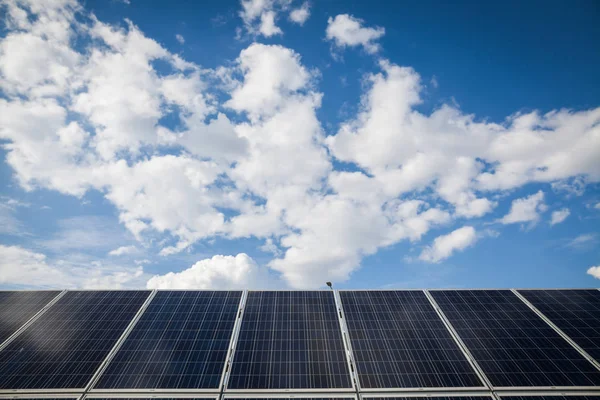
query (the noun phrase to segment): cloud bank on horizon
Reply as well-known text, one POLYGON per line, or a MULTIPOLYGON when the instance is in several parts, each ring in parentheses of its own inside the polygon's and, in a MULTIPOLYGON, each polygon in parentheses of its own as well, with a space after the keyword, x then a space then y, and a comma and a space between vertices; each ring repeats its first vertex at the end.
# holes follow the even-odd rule
MULTIPOLYGON (((144 34, 131 20, 115 25, 102 21, 73 0, 53 1, 5 0, 1 6, 5 13, 6 34, 0 41, 0 136, 16 183, 25 191, 47 190, 78 199, 95 191, 118 212, 119 221, 136 243, 119 245, 105 252, 110 262, 96 265, 50 260, 42 252, 23 246, 0 245, 0 284, 33 286, 188 288, 270 287, 315 288, 327 281, 346 282, 365 257, 402 241, 421 249, 418 260, 436 264, 493 236, 485 224, 501 230, 503 225, 518 224, 531 229, 542 221, 555 226, 572 217, 569 209, 548 204, 545 193, 554 185, 569 185, 575 178, 584 185, 600 182, 600 107, 580 110, 559 109, 544 113, 516 111, 501 123, 486 122, 486 115, 465 114, 454 104, 442 104, 429 114, 420 110, 425 84, 418 71, 380 56, 385 27, 369 26, 366 21, 348 14, 331 15, 322 33, 335 54, 354 51, 374 59, 374 71, 364 73, 361 98, 356 101, 358 111, 332 130, 324 127, 317 114, 323 99, 319 71, 303 64, 302 54, 282 45, 260 43, 260 39, 286 35, 277 21, 285 19, 302 27, 312 15, 309 1, 241 0, 239 35, 253 38, 237 57, 211 69, 189 61, 144 34), (215 255, 197 261, 188 269, 147 276, 143 259, 128 268, 118 263, 119 257, 135 257, 142 248, 158 246, 155 257, 169 257, 214 240, 234 241, 254 237, 272 257, 262 264, 243 253, 215 255), (518 198, 506 196, 533 183, 548 186, 518 198), (419 244, 428 231, 449 229, 429 243, 419 244), (502 203, 510 204, 508 214, 492 219, 491 213, 502 203)), ((596 266, 587 273, 600 277, 596 266)), ((187 43, 177 32, 177 41, 187 43)))

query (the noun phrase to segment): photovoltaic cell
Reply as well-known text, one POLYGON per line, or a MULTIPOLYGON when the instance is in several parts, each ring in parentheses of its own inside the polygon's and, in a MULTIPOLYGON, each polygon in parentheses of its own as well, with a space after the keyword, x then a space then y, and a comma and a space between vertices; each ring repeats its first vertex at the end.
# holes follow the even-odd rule
POLYGON ((329 291, 257 291, 248 293, 247 299, 228 384, 228 389, 293 389, 352 388, 349 371, 333 294, 329 291))
POLYGON ((224 368, 242 293, 241 291, 159 291, 153 299, 98 381, 94 388, 109 389, 218 389, 224 368))
POLYGON ((434 291, 430 292, 471 353, 491 382, 494 387, 549 387, 598 386, 600 382, 600 372, 510 290, 461 290, 459 291, 434 291))
POLYGON ((522 295, 593 358, 600 362, 600 291, 596 290, 518 290, 522 295))
POLYGON ((59 291, 0 291, 0 344, 6 340, 55 297, 61 292, 59 291))
POLYGON ((94 373, 149 295, 150 291, 73 291, 67 293, 0 352, 0 389, 45 389, 84 388, 94 373))
POLYGON ((422 291, 341 291, 340 294, 360 382, 362 388, 413 388, 426 387, 430 388, 453 387, 484 387, 464 355, 425 295, 422 291))

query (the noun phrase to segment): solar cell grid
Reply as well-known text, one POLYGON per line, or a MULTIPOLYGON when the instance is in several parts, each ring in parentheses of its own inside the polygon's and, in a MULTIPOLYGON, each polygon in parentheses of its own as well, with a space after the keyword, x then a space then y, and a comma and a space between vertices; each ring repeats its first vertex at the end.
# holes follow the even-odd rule
POLYGON ((362 388, 401 388, 484 387, 450 333, 422 291, 341 291, 340 295, 360 383, 362 388))
POLYGON ((591 387, 600 385, 600 372, 565 340, 513 293, 508 290, 461 290, 457 291, 430 291, 431 294, 494 387, 591 387))
POLYGON ((0 345, 6 340, 39 311, 60 293, 60 291, 0 291, 0 345))
POLYGON ((242 291, 160 291, 155 296, 100 378, 94 388, 109 389, 218 389, 219 387, 238 310, 242 291))
POLYGON ((520 293, 578 345, 596 360, 600 362, 600 291, 591 289, 589 290, 519 290, 520 293))
POLYGON ((149 291, 69 291, 0 352, 0 389, 15 389, 84 388, 150 293, 149 291))
POLYGON ((333 292, 321 291, 275 291, 273 292, 249 292, 247 299, 228 384, 228 389, 291 389, 352 388, 333 292))

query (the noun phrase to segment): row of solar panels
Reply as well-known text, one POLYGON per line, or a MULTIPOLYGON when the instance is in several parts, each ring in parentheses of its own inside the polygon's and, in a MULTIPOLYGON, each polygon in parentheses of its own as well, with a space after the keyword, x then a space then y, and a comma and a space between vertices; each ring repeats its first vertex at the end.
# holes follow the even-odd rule
POLYGON ((159 396, 145 397, 143 395, 115 396, 107 397, 92 394, 79 397, 75 397, 67 395, 57 395, 54 397, 45 396, 35 397, 5 397, 0 394, 0 399, 43 400, 76 399, 113 400, 111 399, 130 400, 150 399, 155 400, 175 400, 179 399, 196 400, 426 400, 544 400, 600 400, 600 396, 594 393, 564 394, 545 393, 541 394, 521 393, 511 393, 513 394, 500 395, 489 393, 453 395, 435 396, 412 394, 406 395, 384 394, 370 394, 358 395, 337 394, 329 397, 321 394, 297 396, 290 395, 286 396, 250 397, 244 397, 244 395, 224 395, 220 396, 192 395, 179 395, 176 397, 164 397, 159 396))
POLYGON ((179 399, 196 400, 426 400, 544 400, 600 400, 600 396, 593 393, 567 394, 562 395, 550 393, 536 394, 515 392, 511 394, 501 395, 489 393, 453 395, 434 396, 424 395, 369 394, 357 395, 336 394, 329 397, 321 394, 297 396, 290 395, 285 397, 281 396, 255 397, 246 397, 242 395, 235 396, 231 395, 214 396, 196 395, 179 395, 176 397, 165 397, 158 396, 146 397, 139 395, 102 397, 102 395, 93 395, 93 394, 76 397, 65 395, 57 395, 54 397, 43 396, 37 397, 5 397, 0 394, 0 399, 42 400, 77 399, 84 400, 88 399, 101 400, 110 400, 114 399, 127 400, 139 400, 143 399, 162 400, 175 400, 179 399))
POLYGON ((77 291, 0 292, 0 392, 56 393, 61 391, 100 393, 195 391, 237 393, 257 393, 271 391, 310 392, 439 391, 582 389, 600 391, 600 290, 518 290, 346 291, 77 291))

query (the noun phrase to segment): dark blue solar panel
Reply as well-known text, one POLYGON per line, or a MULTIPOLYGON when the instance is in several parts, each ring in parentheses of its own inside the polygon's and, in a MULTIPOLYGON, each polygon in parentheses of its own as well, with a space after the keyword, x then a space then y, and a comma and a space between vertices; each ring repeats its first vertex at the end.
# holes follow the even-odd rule
POLYGON ((541 387, 598 386, 600 382, 600 372, 512 292, 507 290, 486 290, 476 291, 463 290, 459 291, 430 291, 434 298, 494 387, 541 387))
POLYGON ((84 388, 148 296, 150 291, 74 291, 67 293, 0 352, 0 389, 15 389, 84 388))
POLYGON ((423 292, 419 291, 342 291, 340 294, 360 382, 362 388, 399 388, 484 387, 459 347, 423 292))
POLYGON ((227 354, 238 310, 242 292, 214 291, 160 291, 156 295, 119 350, 102 375, 95 388, 108 389, 218 389, 225 364, 227 354))
POLYGON ((518 290, 521 294, 593 358, 600 361, 600 290, 518 290))
POLYGON ((47 304, 61 292, 58 291, 0 291, 0 344, 2 343, 14 333, 47 304))
POLYGON ((332 291, 274 291, 272 292, 249 292, 245 308, 228 385, 229 389, 308 389, 331 388, 351 388, 352 386, 334 298, 332 291))

